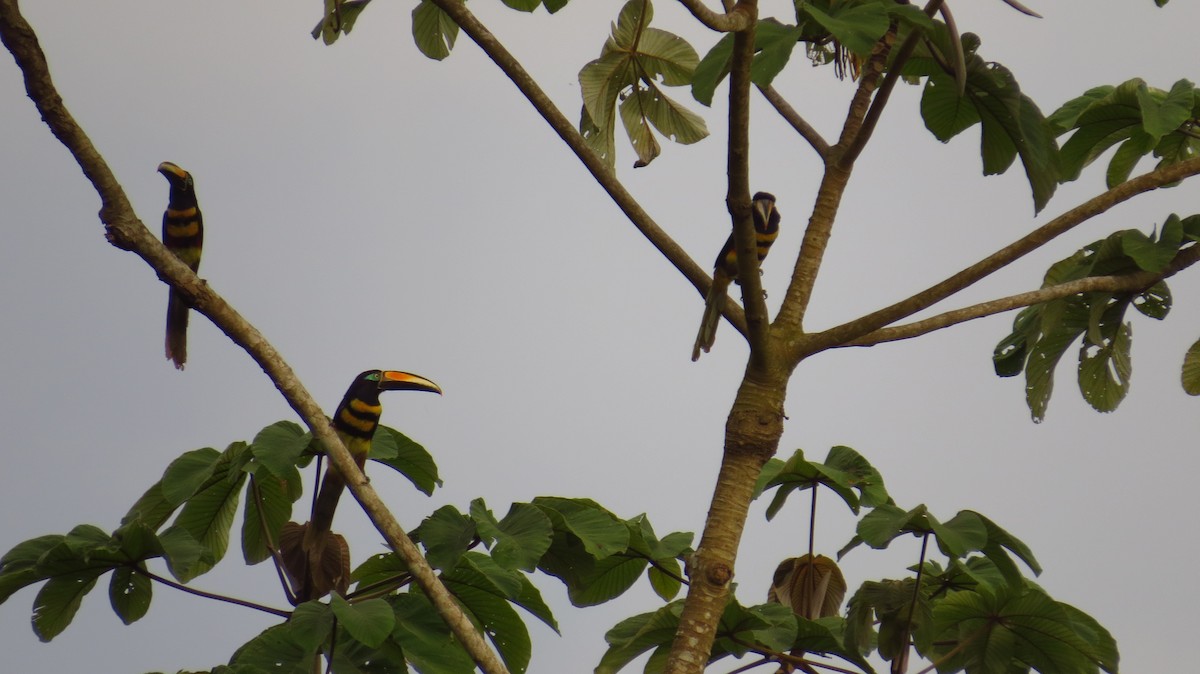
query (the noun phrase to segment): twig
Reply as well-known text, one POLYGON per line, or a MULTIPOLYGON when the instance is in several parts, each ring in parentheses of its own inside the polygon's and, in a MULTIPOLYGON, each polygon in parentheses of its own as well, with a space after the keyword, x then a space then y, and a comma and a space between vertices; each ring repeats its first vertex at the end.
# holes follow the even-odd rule
POLYGON ((823 160, 828 154, 829 150, 828 142, 805 120, 799 114, 778 91, 771 86, 758 86, 758 90, 776 110, 801 136, 804 140, 808 142, 823 160))
POLYGON ((128 567, 134 572, 150 579, 186 593, 205 598, 233 604, 271 614, 283 618, 287 618, 292 614, 288 611, 274 608, 252 602, 189 587, 154 573, 135 564, 129 564, 128 567))
POLYGON ((166 249, 140 221, 106 162, 67 110, 52 81, 46 60, 33 30, 20 13, 16 0, 0 0, 0 40, 11 52, 24 76, 27 92, 51 130, 73 156, 102 199, 101 219, 107 227, 110 241, 119 248, 132 251, 148 263, 160 277, 188 296, 197 312, 203 314, 256 361, 326 449, 334 465, 347 479, 348 487, 384 538, 405 560, 419 585, 469 654, 487 674, 507 673, 507 669, 468 619, 366 479, 330 425, 329 420, 283 358, 263 335, 185 264, 166 249))
POLYGON ((1158 273, 1141 271, 1117 275, 1090 277, 976 304, 903 325, 879 329, 837 347, 872 346, 876 344, 913 338, 953 325, 1019 308, 1085 292, 1135 292, 1146 288, 1158 281, 1167 278, 1200 261, 1200 246, 1192 246, 1179 254, 1166 272, 1158 273))

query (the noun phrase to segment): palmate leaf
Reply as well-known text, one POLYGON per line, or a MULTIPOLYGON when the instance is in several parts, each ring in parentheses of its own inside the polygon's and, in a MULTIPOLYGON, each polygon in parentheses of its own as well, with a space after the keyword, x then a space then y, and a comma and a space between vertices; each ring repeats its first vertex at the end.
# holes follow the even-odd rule
POLYGON ((684 144, 693 143, 709 135, 704 121, 663 94, 658 85, 678 86, 690 83, 699 59, 694 49, 679 36, 648 26, 654 14, 650 0, 630 0, 622 8, 599 58, 586 64, 578 73, 584 109, 581 115, 580 130, 588 144, 611 166, 616 163, 612 139, 619 99, 621 117, 638 157, 637 166, 645 166, 658 155, 660 148, 651 130, 651 126, 676 142, 684 144))
POLYGON ((311 32, 313 39, 322 39, 325 45, 331 45, 343 34, 349 35, 359 15, 372 0, 325 0, 325 14, 322 19, 311 32))
POLYGON ((888 496, 881 476, 868 461, 854 450, 844 446, 834 446, 828 453, 824 462, 819 463, 806 460, 802 450, 797 450, 787 462, 780 464, 768 463, 760 479, 756 494, 778 485, 776 493, 766 512, 769 521, 778 513, 791 493, 822 485, 834 491, 856 515, 861 504, 873 507, 887 502, 888 496))
POLYGON ((1073 132, 1062 148, 1063 180, 1073 180, 1079 177, 1081 170, 1114 145, 1121 144, 1107 168, 1106 181, 1109 188, 1127 180, 1137 162, 1152 151, 1160 160, 1158 168, 1193 157, 1200 149, 1200 140, 1195 137, 1196 118, 1200 115, 1200 92, 1189 80, 1179 80, 1167 91, 1151 88, 1143 80, 1134 78, 1116 86, 1097 87, 1068 102, 1050 117, 1056 135, 1073 132))
POLYGON ((426 558, 435 569, 445 570, 454 568, 471 545, 476 535, 476 526, 473 520, 462 514, 452 505, 447 505, 440 508, 421 522, 416 531, 416 539, 421 542, 426 549, 426 558))
POLYGON ((525 671, 531 657, 532 647, 527 628, 509 602, 514 593, 513 583, 519 588, 522 575, 518 572, 505 572, 513 576, 500 575, 501 569, 484 556, 477 553, 467 553, 456 568, 442 574, 441 578, 447 588, 458 600, 469 617, 480 626, 497 649, 510 671, 519 674, 525 671))
MULTIPOLYGON (((943 143, 977 122, 981 123, 981 152, 985 176, 1004 173, 1019 156, 1032 191, 1036 213, 1041 210, 1053 195, 1059 182, 1058 149, 1049 123, 1033 101, 1022 93, 1016 79, 1008 69, 997 63, 984 61, 975 51, 979 39, 969 34, 962 37, 966 70, 965 87, 962 96, 954 77, 944 72, 929 72, 921 104, 921 112, 927 128, 943 143)), ((921 74, 920 64, 915 64, 913 72, 921 74)))
POLYGON ((1099 667, 1109 672, 1116 672, 1117 655, 1111 638, 1094 620, 1075 609, 1054 601, 1039 590, 1027 587, 1007 587, 993 596, 967 591, 955 593, 938 602, 933 611, 933 618, 938 636, 928 657, 938 661, 940 671, 964 670, 986 674, 1010 674, 1014 667, 1028 667, 1045 674, 1091 673, 1099 667), (1090 641, 1085 635, 1096 637, 1090 641))
MULTIPOLYGON (((768 87, 790 60, 790 56, 803 36, 803 31, 796 26, 783 24, 773 18, 761 19, 756 26, 754 56, 751 65, 751 81, 757 85, 768 87)), ((709 51, 694 69, 691 85, 693 98, 706 106, 711 106, 716 88, 729 74, 733 43, 733 34, 726 34, 709 51)))
POLYGON ((595 670, 595 674, 614 674, 646 651, 670 644, 674 640, 683 606, 683 601, 674 601, 652 612, 635 615, 620 622, 605 634, 605 639, 609 646, 595 670))
POLYGON ((268 541, 278 541, 280 532, 284 524, 291 519, 292 505, 301 495, 299 473, 292 467, 296 477, 290 480, 279 477, 273 472, 265 469, 254 471, 247 485, 241 538, 244 561, 249 565, 257 564, 271 557, 268 541))
POLYGON ((343 628, 356 640, 372 648, 377 648, 387 639, 395 625, 395 615, 391 606, 382 597, 352 603, 348 602, 336 592, 331 595, 330 607, 339 624, 343 628))
POLYGON ((200 489, 186 502, 174 521, 174 526, 187 532, 197 542, 201 544, 207 554, 187 569, 186 573, 177 577, 181 582, 185 582, 209 570, 222 559, 228 547, 230 530, 237 510, 241 489, 248 475, 241 469, 251 457, 245 442, 235 442, 230 445, 214 465, 211 475, 200 489))
POLYGON ((502 567, 510 569, 534 570, 542 556, 550 547, 553 536, 553 527, 548 517, 536 506, 526 503, 513 503, 503 520, 497 521, 482 499, 474 499, 470 506, 470 514, 476 525, 478 533, 483 542, 490 547, 493 560, 502 567))

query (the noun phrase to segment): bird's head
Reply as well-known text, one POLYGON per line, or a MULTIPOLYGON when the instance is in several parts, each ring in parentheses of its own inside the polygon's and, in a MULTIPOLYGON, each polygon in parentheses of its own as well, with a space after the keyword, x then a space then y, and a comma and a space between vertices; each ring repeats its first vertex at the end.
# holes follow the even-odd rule
POLYGON ((769 193, 760 191, 754 194, 752 201, 752 207, 755 220, 756 228, 761 231, 766 231, 778 226, 779 215, 775 208, 775 196, 769 193))
POLYGON ((168 181, 172 189, 177 189, 187 191, 193 190, 193 179, 190 173, 173 163, 169 162, 161 162, 157 169, 168 181))
POLYGON ((418 375, 402 371, 384 370, 367 370, 357 376, 347 392, 346 399, 355 398, 372 403, 378 402, 380 391, 397 390, 424 391, 442 394, 440 387, 432 381, 418 375))

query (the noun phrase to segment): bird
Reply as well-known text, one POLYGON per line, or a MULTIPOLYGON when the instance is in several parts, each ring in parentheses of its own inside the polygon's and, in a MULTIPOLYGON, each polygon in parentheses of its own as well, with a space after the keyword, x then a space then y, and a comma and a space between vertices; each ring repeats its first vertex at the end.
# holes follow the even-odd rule
MULTIPOLYGON (((162 240, 167 249, 191 268, 193 272, 198 271, 203 245, 203 218, 196 199, 193 179, 190 173, 171 162, 162 162, 157 169, 167 180, 170 188, 168 205, 163 217, 162 240)), ((184 369, 187 358, 186 334, 191 304, 184 294, 172 287, 169 292, 169 297, 166 322, 165 349, 166 358, 171 359, 177 369, 184 369)))
MULTIPOLYGON (((692 352, 692 361, 698 361, 701 351, 708 353, 715 340, 715 334, 720 321, 721 312, 730 282, 738 282, 737 252, 732 232, 715 260, 713 281, 705 300, 705 309, 692 352)), ((780 214, 775 205, 776 198, 768 192, 757 192, 752 198, 752 212, 759 263, 764 260, 779 231, 780 214)))
MULTIPOLYGON (((769 603, 778 603, 788 607, 800 618, 814 620, 818 618, 838 615, 847 589, 847 584, 836 562, 826 556, 806 554, 800 557, 787 558, 780 563, 775 570, 767 598, 769 603)), ((797 666, 784 662, 776 674, 790 674, 797 666)), ((803 650, 793 649, 790 655, 800 658, 805 654, 803 650)), ((805 665, 799 665, 805 672, 814 672, 812 668, 805 665)))
MULTIPOLYGON (((347 480, 333 464, 329 463, 313 502, 309 521, 302 525, 295 522, 287 522, 281 531, 279 547, 280 558, 293 587, 296 604, 322 597, 334 590, 343 595, 348 586, 350 573, 349 549, 343 537, 330 531, 335 512, 347 480)), ((347 390, 332 419, 332 426, 338 437, 346 446, 360 469, 365 465, 382 411, 379 395, 382 391, 397 390, 424 391, 442 394, 441 388, 430 380, 415 374, 393 370, 367 370, 357 376, 347 390)))

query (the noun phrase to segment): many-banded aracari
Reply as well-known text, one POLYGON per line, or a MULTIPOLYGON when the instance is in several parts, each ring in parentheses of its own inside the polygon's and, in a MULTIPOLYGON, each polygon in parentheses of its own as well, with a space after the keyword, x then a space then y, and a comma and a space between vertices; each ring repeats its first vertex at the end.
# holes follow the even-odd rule
MULTIPOLYGON (((338 503, 347 482, 337 468, 330 462, 314 498, 309 522, 303 525, 292 522, 285 523, 280 536, 280 556, 299 602, 319 598, 333 591, 344 593, 348 586, 350 573, 349 549, 343 537, 330 531, 338 503)), ((414 374, 398 371, 368 370, 357 376, 346 392, 332 419, 332 425, 339 438, 351 453, 360 469, 365 465, 382 411, 379 395, 382 391, 395 390, 426 391, 441 394, 441 390, 434 382, 414 374)))
MULTIPOLYGON (((198 270, 202 252, 203 238, 202 215, 198 207, 192 175, 172 162, 162 162, 157 169, 168 181, 170 188, 168 206, 163 216, 162 239, 166 248, 194 271, 198 270)), ((184 369, 187 357, 186 334, 189 316, 190 304, 186 297, 174 288, 170 288, 166 322, 165 357, 173 361, 177 369, 184 369)))
MULTIPOLYGON (((734 237, 731 232, 714 264, 713 282, 705 299, 705 309, 693 349, 692 360, 697 361, 702 351, 708 353, 715 340, 715 335, 730 282, 738 282, 738 271, 736 247, 734 237)), ((757 256, 760 263, 764 260, 779 231, 780 215, 775 206, 775 197, 767 192, 758 192, 752 198, 752 215, 757 247, 757 256)))

